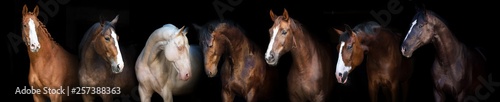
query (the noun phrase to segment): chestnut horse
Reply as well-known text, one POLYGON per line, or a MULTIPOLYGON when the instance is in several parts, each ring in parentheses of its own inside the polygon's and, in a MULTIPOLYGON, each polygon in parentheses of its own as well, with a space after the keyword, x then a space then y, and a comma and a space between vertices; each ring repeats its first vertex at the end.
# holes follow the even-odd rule
MULTIPOLYGON (((76 56, 66 51, 63 47, 53 40, 50 34, 43 23, 37 18, 39 11, 38 4, 31 13, 29 12, 27 7, 25 4, 22 11, 23 18, 22 21, 22 37, 25 44, 28 49, 28 53, 30 61, 29 83, 34 89, 38 89, 43 90, 43 88, 59 89, 61 88, 65 89, 79 86, 78 81, 78 67, 79 63, 76 56)), ((35 102, 42 102, 49 98, 51 102, 72 101, 70 102, 77 101, 82 97, 79 95, 66 95, 71 93, 61 94, 33 94, 33 98, 35 102)))
POLYGON ((276 89, 278 76, 277 70, 269 67, 265 62, 261 49, 253 42, 248 39, 245 34, 239 26, 233 22, 227 21, 214 21, 208 23, 202 27, 195 25, 199 32, 200 45, 203 49, 206 74, 210 77, 214 77, 217 73, 219 61, 223 60, 224 62, 221 68, 222 92, 222 97, 224 102, 232 102, 236 95, 244 97, 247 102, 252 102, 269 101, 274 94, 274 90, 276 89))
POLYGON ((105 93, 99 93, 99 91, 85 93, 82 95, 85 102, 94 101, 96 95, 100 96, 104 102, 109 102, 113 101, 113 96, 117 96, 123 94, 127 94, 131 93, 133 87, 137 86, 137 81, 135 75, 135 69, 134 71, 135 64, 132 56, 124 50, 120 49, 118 41, 118 36, 115 31, 115 27, 114 27, 118 19, 117 15, 111 22, 102 20, 96 23, 88 29, 81 41, 79 48, 80 59, 81 63, 79 72, 80 80, 80 85, 82 86, 82 90, 99 90, 99 88, 105 93))
POLYGON ((158 93, 162 97, 165 102, 173 102, 173 95, 180 95, 193 93, 195 87, 199 80, 202 73, 202 59, 201 50, 198 46, 190 45, 186 36, 188 30, 184 26, 180 29, 172 24, 166 24, 153 32, 149 37, 143 50, 137 59, 135 68, 139 85, 139 94, 142 102, 150 102, 154 92, 158 93))
POLYGON ((455 37, 448 27, 438 15, 432 11, 423 9, 419 9, 413 19, 407 35, 402 43, 401 48, 402 56, 411 57, 414 51, 427 44, 432 43, 437 54, 436 54, 432 70, 432 74, 434 81, 434 94, 436 102, 444 102, 447 96, 452 96, 452 100, 459 102, 465 101, 468 95, 476 96, 475 89, 481 85, 479 80, 476 79, 479 77, 486 77, 484 74, 486 63, 486 59, 479 50, 473 49, 465 45, 455 37))
POLYGON ((271 9, 270 14, 271 18, 274 23, 272 27, 269 30, 271 38, 265 55, 266 63, 273 66, 276 66, 280 57, 286 53, 291 52, 293 60, 292 67, 289 72, 288 77, 288 91, 291 102, 301 102, 310 101, 319 102, 328 101, 335 83, 334 68, 334 54, 330 53, 333 51, 333 46, 326 44, 319 43, 301 24, 300 22, 290 17, 286 9, 284 9, 283 15, 279 16, 275 15, 271 9))
POLYGON ((402 38, 399 33, 394 33, 389 29, 382 27, 377 23, 373 21, 358 24, 353 30, 347 24, 345 27, 345 31, 336 30, 340 35, 338 48, 339 56, 335 73, 338 83, 345 84, 348 79, 348 75, 361 64, 366 56, 366 69, 368 80, 368 86, 371 102, 377 102, 379 88, 382 87, 388 90, 383 90, 388 101, 395 102, 406 101, 406 97, 408 89, 408 82, 413 70, 412 65, 412 59, 408 59, 401 55, 399 51, 400 43, 402 38), (404 99, 396 99, 401 96, 404 99), (398 93, 401 89, 403 93, 398 93))

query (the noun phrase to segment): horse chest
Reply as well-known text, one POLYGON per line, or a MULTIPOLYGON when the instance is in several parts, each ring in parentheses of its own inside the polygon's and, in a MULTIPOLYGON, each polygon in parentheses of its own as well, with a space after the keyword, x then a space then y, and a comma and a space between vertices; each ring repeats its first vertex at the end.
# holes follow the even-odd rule
POLYGON ((463 80, 463 75, 461 71, 455 69, 464 69, 462 68, 456 68, 461 66, 452 65, 448 66, 441 66, 440 64, 436 63, 435 62, 433 69, 433 76, 435 84, 435 86, 441 90, 446 92, 449 93, 455 93, 455 94, 461 91, 464 87, 469 86, 463 84, 469 84, 467 83, 461 84, 463 80))

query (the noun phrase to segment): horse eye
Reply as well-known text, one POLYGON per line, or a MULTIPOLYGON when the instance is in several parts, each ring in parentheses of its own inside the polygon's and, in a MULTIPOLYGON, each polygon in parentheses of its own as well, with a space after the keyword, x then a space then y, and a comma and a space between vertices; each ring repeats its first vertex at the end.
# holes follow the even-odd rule
POLYGON ((422 28, 423 26, 424 25, 419 25, 419 28, 422 28))
POLYGON ((110 40, 110 38, 109 37, 105 37, 105 40, 109 42, 110 40))
POLYGON ((347 48, 347 49, 351 49, 352 47, 352 45, 348 45, 347 48))
POLYGON ((284 35, 288 32, 283 30, 282 33, 284 35))

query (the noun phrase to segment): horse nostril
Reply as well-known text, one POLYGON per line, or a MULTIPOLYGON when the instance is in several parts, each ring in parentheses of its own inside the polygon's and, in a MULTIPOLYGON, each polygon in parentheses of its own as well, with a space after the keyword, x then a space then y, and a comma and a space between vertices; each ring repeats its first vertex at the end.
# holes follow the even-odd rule
POLYGON ((189 78, 189 74, 185 74, 185 77, 188 78, 189 78))
POLYGON ((272 52, 269 57, 268 57, 265 59, 270 61, 274 59, 274 54, 272 52))
POLYGON ((209 72, 209 75, 212 75, 212 72, 209 72))
POLYGON ((342 77, 342 73, 339 73, 339 76, 342 77))

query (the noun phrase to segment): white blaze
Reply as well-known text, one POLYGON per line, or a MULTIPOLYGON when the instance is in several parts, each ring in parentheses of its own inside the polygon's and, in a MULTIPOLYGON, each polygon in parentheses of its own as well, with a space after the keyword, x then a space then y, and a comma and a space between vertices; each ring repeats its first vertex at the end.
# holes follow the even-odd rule
POLYGON ((117 64, 118 64, 120 69, 124 67, 124 63, 122 57, 121 51, 119 47, 118 41, 117 40, 117 36, 115 32, 113 31, 111 31, 111 35, 115 43, 115 46, 118 53, 117 55, 117 59, 115 60, 117 60, 117 64))
POLYGON ((345 44, 346 43, 342 41, 341 44, 339 52, 338 60, 337 64, 336 73, 335 73, 336 75, 342 77, 338 74, 340 73, 349 72, 347 71, 351 70, 351 66, 346 66, 342 58, 342 53, 343 47, 345 44))
POLYGON ((30 17, 28 24, 30 30, 29 30, 30 46, 31 51, 34 52, 41 47, 40 46, 38 39, 36 30, 34 22, 30 17), (32 45, 34 46, 31 46, 32 45))
POLYGON ((408 31, 408 32, 404 40, 405 41, 409 35, 412 30, 412 29, 417 22, 417 20, 414 20, 412 23, 412 24, 409 30, 408 31))
POLYGON ((269 44, 266 52, 265 55, 266 58, 271 56, 270 53, 272 49, 275 42, 274 42, 279 29, 279 26, 281 25, 276 26, 274 29, 273 27, 273 32, 272 37, 269 44))

